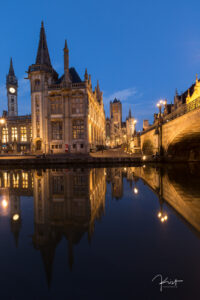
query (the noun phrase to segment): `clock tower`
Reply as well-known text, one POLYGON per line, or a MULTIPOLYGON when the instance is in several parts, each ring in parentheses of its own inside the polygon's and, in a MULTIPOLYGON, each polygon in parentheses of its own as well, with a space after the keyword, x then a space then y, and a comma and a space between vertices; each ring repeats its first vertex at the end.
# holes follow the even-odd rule
POLYGON ((17 78, 15 75, 12 60, 12 58, 11 57, 9 72, 6 78, 7 95, 8 103, 8 116, 17 116, 18 114, 17 94, 18 82, 17 78))

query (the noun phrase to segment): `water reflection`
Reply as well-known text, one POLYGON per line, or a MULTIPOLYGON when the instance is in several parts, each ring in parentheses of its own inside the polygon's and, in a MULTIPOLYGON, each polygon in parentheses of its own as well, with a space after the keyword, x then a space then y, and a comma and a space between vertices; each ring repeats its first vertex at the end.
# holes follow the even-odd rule
POLYGON ((156 194, 159 205, 159 210, 153 212, 154 217, 162 223, 171 222, 165 206, 167 204, 178 213, 178 216, 186 220, 188 225, 195 229, 199 234, 200 230, 200 187, 199 183, 200 173, 199 168, 195 165, 174 167, 151 167, 147 165, 142 167, 99 168, 87 169, 62 169, 28 170, 0 170, 0 218, 10 218, 10 228, 11 232, 14 237, 16 247, 18 247, 20 231, 23 225, 23 221, 20 200, 22 196, 33 197, 34 201, 34 231, 32 235, 32 246, 41 254, 48 284, 50 286, 52 275, 52 266, 54 261, 55 251, 63 237, 66 238, 68 245, 68 266, 72 270, 75 258, 74 255, 74 246, 80 243, 82 238, 86 233, 89 244, 93 236, 96 220, 100 220, 105 213, 106 187, 110 185, 112 198, 118 201, 124 197, 124 182, 127 182, 133 197, 138 197, 143 192, 139 186, 140 178, 156 194))

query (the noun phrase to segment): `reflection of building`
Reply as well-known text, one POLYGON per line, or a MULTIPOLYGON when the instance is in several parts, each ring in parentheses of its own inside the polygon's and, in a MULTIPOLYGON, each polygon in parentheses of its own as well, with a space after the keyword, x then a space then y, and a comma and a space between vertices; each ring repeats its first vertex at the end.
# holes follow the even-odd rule
POLYGON ((84 234, 87 232, 89 240, 95 228, 94 227, 95 219, 99 219, 104 212, 106 185, 104 169, 65 170, 46 170, 46 172, 39 172, 35 171, 34 178, 34 190, 35 232, 33 238, 33 242, 35 247, 40 250, 43 259, 48 281, 50 283, 51 275, 51 269, 54 257, 55 250, 59 242, 64 236, 68 241, 68 251, 70 268, 72 268, 73 260, 73 245, 78 243, 84 234))
POLYGON ((21 217, 20 196, 33 196, 32 177, 32 173, 29 171, 25 171, 19 170, 11 171, 0 171, 0 202, 1 210, 3 210, 3 215, 10 217, 10 221, 11 231, 14 237, 16 246, 18 246, 18 240, 21 227, 21 217))
POLYGON ((28 74, 28 78, 30 79, 31 91, 32 115, 33 141, 34 150, 38 151, 42 151, 46 153, 55 152, 59 152, 63 153, 69 151, 74 153, 81 152, 87 152, 97 145, 103 145, 105 142, 105 116, 103 102, 103 96, 98 83, 93 92, 91 81, 91 76, 89 76, 85 70, 84 80, 81 80, 74 67, 69 68, 69 51, 66 41, 64 48, 64 74, 59 79, 57 73, 52 67, 48 50, 43 22, 40 33, 40 38, 36 60, 36 62, 29 67, 28 74))
POLYGON ((30 149, 31 141, 32 137, 31 116, 29 115, 22 116, 18 116, 18 105, 17 101, 18 89, 18 81, 14 71, 13 64, 11 58, 9 72, 6 78, 7 95, 8 103, 8 111, 4 111, 0 124, 0 150, 3 150, 12 152, 29 151, 30 149))
POLYGON ((122 105, 121 101, 115 98, 113 102, 110 102, 110 120, 108 117, 106 120, 106 142, 108 146, 114 147, 130 141, 133 137, 135 132, 135 127, 136 121, 133 116, 132 118, 131 111, 132 110, 129 110, 129 114, 127 118, 126 117, 126 122, 122 122, 122 105))
POLYGON ((111 187, 112 197, 118 199, 122 198, 123 194, 123 168, 111 168, 107 169, 107 178, 106 176, 107 181, 111 183, 111 187))

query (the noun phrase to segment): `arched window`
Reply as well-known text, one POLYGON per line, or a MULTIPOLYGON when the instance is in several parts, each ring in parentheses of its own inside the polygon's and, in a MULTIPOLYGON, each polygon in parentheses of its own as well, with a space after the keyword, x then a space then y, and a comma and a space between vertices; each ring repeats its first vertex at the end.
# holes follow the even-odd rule
POLYGON ((37 151, 41 150, 41 141, 39 139, 36 143, 36 149, 37 151))

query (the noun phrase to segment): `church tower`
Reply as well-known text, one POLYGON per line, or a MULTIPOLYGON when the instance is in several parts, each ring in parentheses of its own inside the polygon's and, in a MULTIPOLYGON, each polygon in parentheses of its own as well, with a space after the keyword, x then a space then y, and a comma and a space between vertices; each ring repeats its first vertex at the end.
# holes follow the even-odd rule
POLYGON ((6 78, 7 95, 8 103, 8 116, 17 116, 18 114, 17 94, 18 82, 17 77, 15 76, 12 59, 11 57, 9 72, 6 78))

